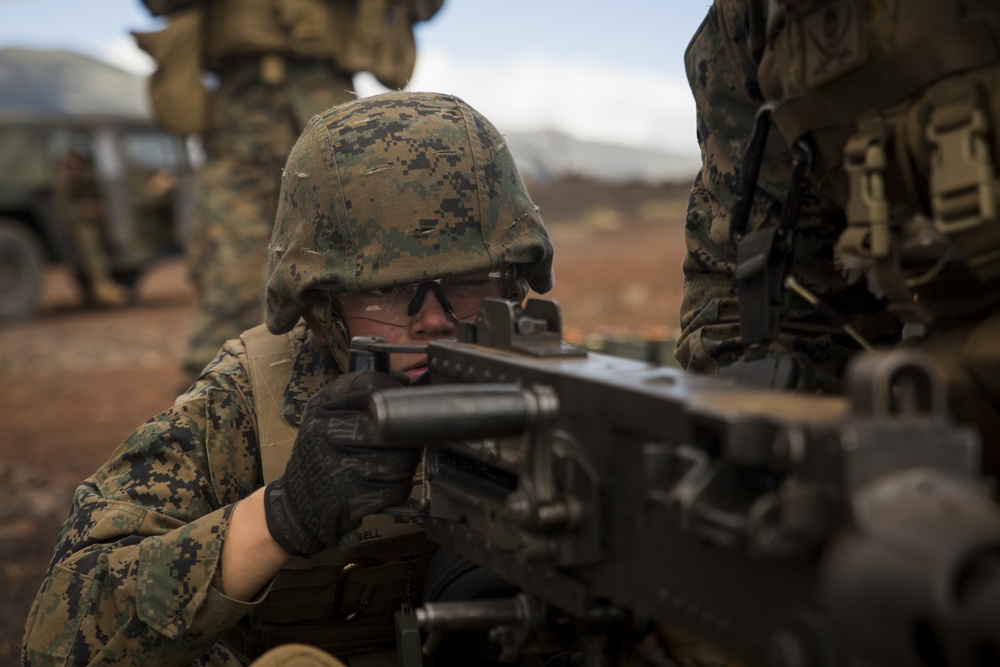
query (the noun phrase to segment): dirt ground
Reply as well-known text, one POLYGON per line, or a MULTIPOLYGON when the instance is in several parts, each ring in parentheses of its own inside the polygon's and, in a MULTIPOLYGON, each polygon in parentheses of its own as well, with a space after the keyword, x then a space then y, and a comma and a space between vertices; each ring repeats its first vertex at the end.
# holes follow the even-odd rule
MULTIPOLYGON (((154 266, 139 282, 137 304, 117 312, 82 309, 81 294, 68 271, 55 267, 47 277, 41 313, 30 321, 0 328, 0 588, 5 598, 0 607, 0 667, 19 664, 20 638, 28 610, 50 558, 58 527, 66 516, 74 486, 100 465, 134 428, 171 403, 181 380, 178 362, 185 343, 193 296, 182 261, 172 260, 154 266)), ((680 293, 684 209, 688 185, 608 185, 570 179, 554 183, 529 185, 555 241, 557 287, 549 296, 560 302, 567 339, 578 339, 591 332, 620 337, 670 338, 675 332, 680 293)))

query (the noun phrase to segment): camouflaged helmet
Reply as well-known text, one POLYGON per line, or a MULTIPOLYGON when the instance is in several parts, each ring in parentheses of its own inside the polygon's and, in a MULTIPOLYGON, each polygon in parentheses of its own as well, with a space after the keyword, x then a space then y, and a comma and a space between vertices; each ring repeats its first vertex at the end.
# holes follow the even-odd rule
POLYGON ((512 265, 533 290, 542 294, 552 288, 552 246, 537 209, 529 197, 503 137, 488 120, 457 97, 431 93, 394 92, 366 98, 335 107, 313 118, 291 151, 285 167, 277 216, 269 253, 266 314, 268 330, 276 334, 289 331, 312 300, 321 293, 362 291, 512 265))

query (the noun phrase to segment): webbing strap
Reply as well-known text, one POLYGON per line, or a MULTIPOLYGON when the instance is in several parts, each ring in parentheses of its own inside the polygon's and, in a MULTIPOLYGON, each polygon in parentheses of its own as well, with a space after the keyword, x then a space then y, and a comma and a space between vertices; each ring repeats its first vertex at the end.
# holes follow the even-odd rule
POLYGON ((995 64, 1000 56, 1000 50, 995 37, 995 26, 984 23, 965 23, 941 31, 902 49, 890 57, 865 65, 845 74, 815 90, 782 101, 774 111, 772 120, 788 141, 793 141, 814 130, 854 124, 855 119, 869 109, 887 107, 917 92, 945 75, 995 64))
POLYGON ((272 335, 264 324, 240 334, 247 352, 251 384, 255 402, 263 481, 266 485, 283 474, 299 429, 286 421, 282 413, 282 399, 291 371, 293 354, 291 341, 288 335, 272 335))

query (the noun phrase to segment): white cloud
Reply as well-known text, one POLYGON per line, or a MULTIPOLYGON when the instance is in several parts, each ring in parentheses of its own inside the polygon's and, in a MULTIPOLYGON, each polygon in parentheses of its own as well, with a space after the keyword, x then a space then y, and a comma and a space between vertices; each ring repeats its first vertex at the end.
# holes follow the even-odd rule
POLYGON ((102 61, 119 68, 141 76, 145 76, 151 73, 155 68, 155 61, 147 54, 136 46, 134 38, 129 35, 124 35, 110 42, 96 55, 102 61))
MULTIPOLYGON (((527 55, 494 64, 474 61, 455 62, 431 47, 421 51, 410 89, 452 93, 458 95, 489 118, 504 132, 556 130, 580 139, 662 150, 685 155, 698 155, 695 136, 695 107, 685 80, 657 72, 621 69, 537 55, 527 55)), ((363 96, 384 90, 370 77, 358 77, 357 88, 363 96)))

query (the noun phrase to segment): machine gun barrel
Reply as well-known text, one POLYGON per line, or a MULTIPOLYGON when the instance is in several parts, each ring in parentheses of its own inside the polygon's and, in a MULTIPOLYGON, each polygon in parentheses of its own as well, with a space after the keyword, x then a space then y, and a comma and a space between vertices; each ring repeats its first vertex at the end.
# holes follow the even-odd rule
POLYGON ((429 386, 416 392, 405 389, 382 392, 373 396, 372 402, 374 438, 384 444, 397 446, 408 445, 422 445, 429 441, 465 440, 511 436, 525 433, 541 417, 537 395, 515 384, 490 384, 469 386, 451 385, 429 386))

